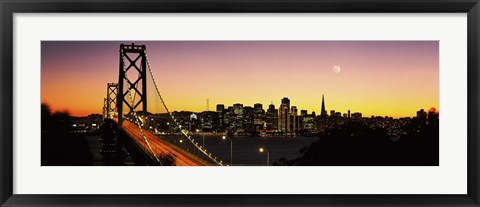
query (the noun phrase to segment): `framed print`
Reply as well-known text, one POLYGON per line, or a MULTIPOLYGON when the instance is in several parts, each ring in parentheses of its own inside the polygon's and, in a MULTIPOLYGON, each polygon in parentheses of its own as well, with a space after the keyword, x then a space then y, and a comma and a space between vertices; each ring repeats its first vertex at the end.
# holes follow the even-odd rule
POLYGON ((109 1, 69 2, 41 1, 1 1, 2 27, 1 65, 2 71, 1 206, 93 205, 98 206, 132 205, 173 206, 262 206, 285 205, 289 206, 422 205, 479 206, 478 131, 478 1, 350 1, 235 1, 231 2, 211 1, 109 1))

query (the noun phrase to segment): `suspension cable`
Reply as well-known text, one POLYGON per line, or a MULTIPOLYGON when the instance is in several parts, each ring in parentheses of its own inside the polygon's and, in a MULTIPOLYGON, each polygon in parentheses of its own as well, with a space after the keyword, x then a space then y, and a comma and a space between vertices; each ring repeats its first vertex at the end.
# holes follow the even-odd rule
POLYGON ((167 112, 174 122, 175 125, 180 129, 182 134, 200 151, 210 159, 217 164, 221 166, 223 166, 222 161, 217 159, 216 157, 212 157, 211 153, 207 153, 207 150, 203 147, 199 146, 199 144, 195 142, 193 138, 187 134, 185 129, 184 128, 183 130, 181 125, 177 123, 177 121, 172 114, 166 105, 164 100, 158 88, 155 78, 154 78, 148 58, 146 49, 144 49, 144 52, 148 69, 153 82, 157 93, 160 98, 161 101, 167 112))

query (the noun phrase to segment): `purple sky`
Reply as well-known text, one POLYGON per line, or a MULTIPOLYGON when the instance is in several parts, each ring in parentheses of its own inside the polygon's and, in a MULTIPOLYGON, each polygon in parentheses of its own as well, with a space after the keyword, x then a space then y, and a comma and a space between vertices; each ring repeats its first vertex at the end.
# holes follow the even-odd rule
MULTIPOLYGON (((146 44, 150 63, 162 94, 171 110, 183 110, 202 111, 206 109, 206 99, 210 99, 210 110, 214 109, 217 103, 229 105, 236 103, 251 105, 258 102, 264 104, 264 108, 272 102, 278 107, 282 97, 289 97, 292 104, 301 109, 320 111, 321 95, 325 93, 327 109, 344 112, 348 110, 361 112, 365 115, 376 115, 400 117, 407 116, 414 116, 416 111, 421 108, 438 107, 439 45, 438 41, 155 41, 149 42, 135 41, 135 44, 146 44), (336 65, 340 66, 341 71, 337 73, 332 69, 336 65)), ((100 113, 105 95, 107 82, 118 82, 119 48, 120 43, 129 44, 133 41, 114 42, 96 41, 42 41, 42 101, 59 110, 68 110, 75 115, 87 115, 91 113, 100 113)), ((162 111, 154 92, 153 84, 148 83, 149 111, 154 112, 162 111)))

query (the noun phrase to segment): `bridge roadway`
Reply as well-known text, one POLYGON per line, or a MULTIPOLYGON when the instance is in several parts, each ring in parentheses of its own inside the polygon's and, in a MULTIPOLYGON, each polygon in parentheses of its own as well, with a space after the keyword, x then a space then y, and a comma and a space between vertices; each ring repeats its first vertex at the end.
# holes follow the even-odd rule
MULTIPOLYGON (((155 153, 158 156, 167 154, 171 154, 175 159, 175 166, 205 166, 212 165, 204 160, 192 154, 181 148, 164 141, 157 137, 153 134, 145 130, 143 130, 144 135, 149 142, 152 149, 155 153)), ((145 153, 152 154, 142 135, 137 125, 127 120, 123 120, 122 128, 134 141, 141 148, 145 151, 145 153)))

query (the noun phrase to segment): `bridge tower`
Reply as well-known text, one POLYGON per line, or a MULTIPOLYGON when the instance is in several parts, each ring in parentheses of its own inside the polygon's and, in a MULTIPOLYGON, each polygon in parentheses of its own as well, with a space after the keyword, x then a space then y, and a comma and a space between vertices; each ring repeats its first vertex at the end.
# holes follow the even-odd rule
POLYGON ((107 86, 107 90, 106 107, 106 111, 107 119, 110 115, 114 115, 112 116, 116 115, 111 113, 117 113, 117 105, 118 87, 118 83, 108 83, 107 86))
POLYGON ((102 108, 103 114, 102 112, 103 116, 104 121, 107 117, 108 119, 107 108, 107 98, 104 98, 103 109, 102 108))
POLYGON ((118 123, 121 124, 123 120, 123 107, 125 103, 129 110, 128 114, 129 114, 136 110, 142 103, 142 108, 143 112, 147 112, 147 85, 146 74, 147 70, 146 63, 146 55, 145 53, 146 49, 145 45, 135 45, 133 44, 129 45, 120 44, 120 62, 119 69, 118 90, 117 99, 118 123), (138 94, 139 101, 134 100, 138 94), (135 72, 128 72, 133 70, 135 72), (133 99, 134 103, 131 103, 133 99))

